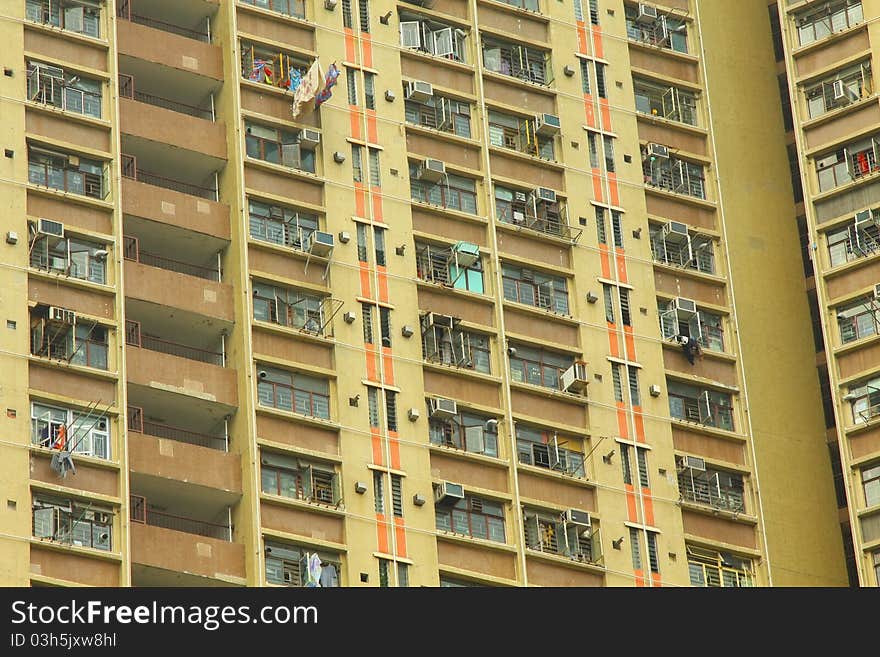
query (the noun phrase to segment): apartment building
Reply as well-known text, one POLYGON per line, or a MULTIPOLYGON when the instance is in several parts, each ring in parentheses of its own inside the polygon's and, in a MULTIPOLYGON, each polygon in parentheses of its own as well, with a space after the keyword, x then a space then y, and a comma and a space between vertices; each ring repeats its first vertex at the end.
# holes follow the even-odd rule
MULTIPOLYGON (((676 586, 846 585, 847 579, 829 450, 816 366, 791 183, 767 3, 678 0, 647 4, 607 0, 18 0, 4 5, 0 35, 7 45, 0 84, 2 233, 0 358, 3 436, 0 442, 0 581, 7 585, 202 586, 676 586), (317 102, 304 94, 317 72, 330 85, 317 102)), ((801 210, 815 235, 814 205, 835 206, 832 228, 845 223, 829 156, 873 137, 842 129, 867 101, 822 119, 814 147, 833 173, 818 176, 814 204, 801 210)), ((827 307, 853 318, 856 344, 833 354, 849 363, 846 377, 857 413, 872 409, 861 314, 827 307)), ((858 86, 869 32, 855 26, 829 40, 858 86)), ((868 260, 846 260, 828 302, 855 302, 868 260)), ((843 464, 870 465, 871 428, 854 422, 839 444, 861 445, 843 464)), ((829 72, 814 54, 818 44, 785 55, 829 72)))

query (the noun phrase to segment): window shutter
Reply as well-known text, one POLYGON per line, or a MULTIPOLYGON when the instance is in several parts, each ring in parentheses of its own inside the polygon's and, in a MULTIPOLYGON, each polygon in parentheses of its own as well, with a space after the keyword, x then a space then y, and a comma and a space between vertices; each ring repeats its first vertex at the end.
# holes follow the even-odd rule
POLYGON ((401 43, 402 47, 415 48, 419 48, 421 44, 420 22, 416 21, 402 21, 399 26, 400 31, 401 43))
POLYGON ((57 509, 53 507, 48 507, 33 510, 33 523, 34 521, 33 536, 40 538, 53 538, 55 531, 57 509))
POLYGON ((444 28, 433 33, 434 50, 434 54, 441 56, 448 56, 454 54, 452 28, 444 28))
POLYGON ((81 7, 68 7, 64 9, 64 28, 76 32, 83 32, 84 14, 84 8, 80 6, 81 7))
POLYGON ((465 428, 465 439, 466 449, 468 452, 483 453, 485 449, 484 430, 482 426, 471 426, 465 428))

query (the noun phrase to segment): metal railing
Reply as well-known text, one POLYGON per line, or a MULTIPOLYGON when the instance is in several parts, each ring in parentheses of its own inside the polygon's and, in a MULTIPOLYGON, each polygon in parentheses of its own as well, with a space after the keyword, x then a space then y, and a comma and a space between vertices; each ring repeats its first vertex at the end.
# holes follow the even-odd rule
POLYGON ((477 198, 476 193, 472 191, 441 184, 426 183, 418 180, 411 180, 411 198, 416 201, 427 203, 449 209, 457 210, 471 214, 477 214, 477 198))
POLYGON ((672 417, 730 431, 734 431, 733 411, 732 407, 712 402, 707 403, 704 399, 692 398, 670 393, 670 410, 672 417), (679 414, 672 412, 677 410, 679 414))
MULTIPOLYGON (((122 19, 170 33, 207 43, 211 42, 210 34, 208 30, 202 31, 185 28, 159 20, 132 13, 131 8, 131 0, 123 0, 117 4, 117 16, 122 19)), ((210 20, 206 17, 206 21, 210 20)))
POLYGON ((130 518, 133 522, 216 539, 228 542, 232 541, 232 527, 228 525, 213 523, 157 511, 149 508, 145 497, 137 495, 130 495, 131 509, 130 518))
POLYGON ((155 186, 214 201, 218 201, 218 193, 216 188, 205 187, 169 178, 137 168, 135 156, 122 154, 122 176, 155 186))
MULTIPOLYGON (((305 0, 267 0, 265 8, 275 12, 300 18, 305 18, 306 14, 305 7, 305 0)), ((254 6, 262 7, 263 5, 255 0, 239 0, 244 4, 248 4, 254 6)))
POLYGON ((126 320, 125 332, 126 344, 133 346, 192 360, 224 367, 224 357, 223 353, 214 352, 142 334, 140 328, 140 323, 132 320, 126 320))
POLYGON ((258 386, 258 401, 262 405, 278 409, 290 411, 308 416, 329 419, 329 395, 300 389, 287 384, 267 381, 259 381, 258 386))
POLYGON ((190 264, 166 257, 153 254, 140 250, 138 238, 127 236, 124 237, 123 254, 125 259, 141 263, 145 265, 212 281, 219 282, 221 278, 220 272, 216 269, 190 264))
POLYGON ((692 471, 687 470, 679 474, 678 478, 679 492, 684 500, 718 509, 736 512, 744 512, 745 508, 744 501, 744 493, 742 489, 722 486, 708 479, 719 474, 715 472, 702 473, 706 478, 694 476, 692 471))
POLYGON ((160 438, 168 439, 225 452, 229 450, 226 438, 192 431, 178 427, 145 420, 143 408, 128 406, 128 430, 160 438))
POLYGON ((119 92, 121 97, 125 97, 143 103, 214 122, 214 114, 211 109, 207 109, 168 99, 161 96, 146 93, 136 90, 134 76, 119 73, 119 92))

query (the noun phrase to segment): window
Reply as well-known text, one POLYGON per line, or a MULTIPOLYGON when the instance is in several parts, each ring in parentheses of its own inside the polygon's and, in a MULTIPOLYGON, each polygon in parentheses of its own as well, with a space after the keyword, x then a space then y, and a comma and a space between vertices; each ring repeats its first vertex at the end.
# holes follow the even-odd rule
POLYGON ((373 471, 374 497, 375 512, 379 514, 385 514, 384 482, 384 473, 380 471, 373 471))
POLYGON ((409 581, 408 564, 401 562, 397 562, 397 567, 398 587, 409 587, 409 581))
POLYGON ((63 449, 72 453, 106 459, 110 459, 110 431, 108 418, 93 411, 84 413, 61 407, 52 406, 37 402, 31 402, 31 444, 52 449, 63 449))
POLYGON ((502 278, 504 299, 546 309, 559 314, 569 315, 569 308, 566 278, 555 276, 508 264, 502 264, 502 278))
POLYGON ((597 241, 601 244, 607 244, 607 229, 605 217, 605 208, 596 207, 595 209, 597 232, 597 241))
POLYGON ((589 8, 590 20, 591 24, 598 25, 599 23, 599 19, 598 0, 588 0, 589 4, 589 8))
POLYGON ((91 502, 83 502, 40 495, 34 497, 32 502, 33 534, 35 538, 45 539, 71 545, 107 551, 112 551, 113 513, 111 509, 98 506, 91 502))
POLYGON ((33 355, 64 361, 74 364, 104 370, 108 370, 108 329, 98 323, 82 319, 75 319, 70 322, 48 316, 48 306, 37 306, 30 312, 31 350, 33 355))
POLYGON ((402 478, 400 475, 390 474, 391 482, 392 504, 392 512, 395 517, 403 517, 403 503, 402 482, 402 478))
POLYGON ((587 132, 590 163, 591 168, 595 169, 599 169, 599 163, 598 140, 597 133, 591 132, 587 132))
POLYGON ((830 111, 871 96, 874 92, 873 85, 872 70, 870 60, 862 62, 845 68, 804 89, 809 115, 812 118, 820 116, 830 111))
POLYGON ((724 352, 724 343, 723 316, 700 309, 695 313, 677 308, 675 302, 658 299, 657 303, 661 332, 664 339, 672 339, 681 336, 695 339, 702 347, 720 352, 724 352))
POLYGON ((319 296, 292 289, 274 286, 270 284, 253 281, 253 315, 255 320, 268 322, 299 329, 312 333, 322 335, 325 327, 324 298, 319 296))
POLYGON ((692 91, 679 87, 658 83, 641 78, 633 78, 636 108, 637 112, 648 115, 694 126, 698 125, 697 116, 697 94, 692 91))
POLYGON ((57 27, 96 38, 100 38, 100 26, 101 2, 87 0, 26 0, 26 16, 28 20, 57 27))
POLYGON ((375 102, 375 74, 364 71, 363 73, 365 96, 365 106, 367 109, 374 110, 376 109, 375 102))
POLYGON ((799 41, 799 45, 804 46, 827 37, 834 33, 848 29, 864 21, 861 0, 840 0, 835 2, 827 2, 812 6, 804 12, 795 15, 795 20, 799 41))
POLYGON ((554 146, 554 137, 546 137, 538 134, 536 121, 535 117, 522 117, 489 109, 488 114, 488 125, 489 145, 512 150, 541 158, 546 160, 555 161, 554 146))
POLYGON ((260 376, 257 385, 258 401, 260 405, 329 420, 329 381, 297 372, 288 371, 258 365, 258 371, 267 375, 260 376))
POLYGON ((377 266, 386 266, 385 231, 385 229, 375 226, 373 229, 374 247, 375 257, 377 266))
POLYGON ((398 393, 386 389, 384 392, 385 396, 386 416, 387 429, 390 431, 397 431, 398 426, 396 397, 398 393))
POLYGON ((370 23, 369 0, 358 0, 358 10, 360 30, 365 33, 370 33, 370 23))
POLYGON ((702 388, 667 379, 667 386, 670 408, 670 414, 674 418, 697 423, 730 431, 734 430, 733 410, 731 394, 702 388))
POLYGON ((639 530, 629 527, 630 542, 633 568, 635 570, 641 570, 642 566, 641 545, 639 534, 639 530))
POLYGON ((567 208, 558 200, 548 200, 538 195, 537 190, 524 191, 502 186, 496 183, 494 188, 496 217, 502 222, 515 225, 535 231, 566 238, 571 238, 571 231, 567 219, 567 208))
POLYGON ((500 503, 468 495, 453 506, 447 506, 435 505, 435 512, 436 529, 440 530, 501 543, 506 543, 503 507, 500 503))
POLYGON ((546 85, 552 82, 552 72, 550 52, 512 42, 491 38, 484 38, 482 46, 483 64, 487 70, 516 78, 524 81, 542 85, 546 85))
POLYGON ((561 389, 560 375, 573 364, 574 358, 570 356, 517 344, 515 348, 516 353, 509 356, 511 375, 513 381, 546 387, 557 390, 561 389))
POLYGON ((591 562, 595 561, 593 551, 593 543, 590 528, 564 521, 564 515, 557 512, 526 508, 523 511, 524 530, 526 547, 532 550, 582 559, 591 562))
POLYGON ((631 326, 631 316, 629 300, 629 289, 620 287, 609 284, 603 283, 603 296, 605 307, 606 322, 615 323, 615 309, 617 300, 619 299, 621 310, 621 321, 626 326, 631 326))
POLYGON ((311 502, 336 506, 342 502, 340 490, 339 478, 332 465, 309 461, 300 457, 262 451, 261 456, 261 489, 264 493, 311 502))
POLYGON ((856 259, 874 254, 880 246, 880 209, 874 208, 857 213, 866 219, 858 222, 851 222, 845 226, 829 231, 825 236, 827 244, 831 266, 836 266, 856 259))
POLYGON ((583 59, 579 59, 580 71, 581 71, 582 91, 584 95, 591 95, 590 71, 589 60, 583 59))
POLYGON ((458 265, 451 248, 416 242, 417 258, 417 275, 419 279, 481 294, 484 294, 484 284, 482 258, 478 259, 472 264, 466 267, 458 265))
POLYGON ((614 286, 603 283, 603 296, 605 311, 605 317, 607 322, 611 323, 615 323, 614 298, 613 293, 614 286))
POLYGON ((273 48, 242 41, 241 46, 241 76, 246 80, 261 83, 291 91, 295 90, 299 85, 311 66, 312 61, 303 56, 287 52, 280 51, 273 48))
POLYGON ((847 395, 852 399, 851 404, 853 421, 867 423, 880 414, 880 377, 876 377, 862 383, 848 386, 847 395))
POLYGON ((353 19, 353 9, 351 4, 352 0, 342 0, 342 9, 343 23, 345 28, 352 29, 354 24, 353 19))
POLYGON ((364 183, 364 176, 363 156, 364 146, 353 144, 351 148, 352 150, 352 163, 353 181, 357 183, 364 183))
POLYGON ((485 335, 447 326, 427 325, 428 318, 433 315, 427 314, 422 319, 422 353, 426 361, 470 369, 484 373, 490 373, 490 358, 489 337, 485 335))
POLYGON ((842 344, 880 333, 880 311, 872 295, 860 299, 835 309, 838 326, 842 344))
POLYGON ((30 145, 28 145, 28 181, 31 183, 70 193, 103 200, 109 192, 109 186, 105 186, 105 163, 66 153, 52 151, 30 145))
POLYGON ((378 558, 379 580, 379 587, 390 587, 389 572, 389 565, 390 561, 386 559, 378 558))
POLYGON ((880 463, 873 466, 861 469, 861 474, 866 506, 869 507, 880 504, 880 463))
POLYGON ((648 552, 649 565, 652 573, 660 573, 659 566, 657 540, 657 534, 648 530, 646 533, 648 552))
POLYGON ((611 363, 612 378, 615 401, 621 403, 624 401, 621 371, 622 366, 617 363, 611 363))
POLYGON ((815 158, 815 164, 820 191, 827 191, 877 172, 880 168, 878 161, 878 153, 880 153, 880 137, 875 136, 864 138, 848 144, 843 148, 824 156, 815 158))
POLYGON ((624 3, 627 34, 629 38, 649 45, 684 53, 688 53, 687 40, 687 24, 683 19, 674 17, 669 14, 661 14, 659 10, 657 19, 647 22, 638 20, 639 14, 639 3, 624 3))
POLYGON ((401 11, 399 17, 400 42, 403 47, 459 62, 465 62, 467 49, 465 41, 468 34, 462 29, 430 18, 409 12, 401 11))
POLYGON ((367 225, 362 223, 356 223, 357 247, 357 253, 359 262, 368 263, 367 227, 367 225))
POLYGON ((637 462, 640 486, 643 488, 649 488, 650 484, 647 461, 647 449, 642 447, 636 447, 635 449, 637 462))
POLYGON ((596 77, 596 87, 599 98, 607 99, 607 91, 605 77, 605 69, 606 65, 598 62, 594 62, 596 77))
POLYGON ((378 390, 373 387, 367 387, 368 399, 368 410, 370 426, 372 428, 379 428, 380 424, 379 415, 378 390))
POLYGON ((679 493, 684 500, 713 508, 737 512, 745 512, 744 497, 744 480, 741 474, 718 469, 707 465, 705 471, 698 471, 691 468, 679 469, 678 478, 679 493))
POLYGON ((646 184, 665 190, 690 196, 701 199, 706 199, 704 165, 683 160, 671 155, 667 157, 653 156, 648 156, 647 147, 641 145, 641 150, 644 179, 646 184))
POLYGON ((432 417, 428 413, 429 423, 429 439, 432 444, 446 446, 473 453, 496 457, 498 456, 498 445, 497 422, 489 422, 491 418, 464 410, 459 410, 458 414, 450 419, 440 419, 432 417))
POLYGON ((615 172, 615 168, 613 144, 613 139, 606 135, 603 138, 603 143, 605 167, 606 171, 610 173, 615 172))
POLYGON ((557 471, 562 473, 581 478, 585 476, 583 448, 579 439, 561 437, 555 432, 547 431, 517 423, 516 431, 518 462, 524 464, 557 471), (577 444, 578 449, 570 449, 577 444))
POLYGON ((302 134, 302 130, 285 130, 257 124, 250 122, 245 122, 246 136, 246 152, 248 157, 313 173, 315 172, 315 152, 311 146, 303 146, 300 142, 302 134))
POLYGON ((347 97, 349 105, 359 105, 359 97, 357 89, 357 76, 360 70, 349 67, 345 68, 346 73, 345 73, 347 92, 347 97))
POLYGON ((631 366, 627 366, 628 374, 630 398, 632 406, 636 406, 640 405, 640 396, 638 382, 638 368, 631 366))
POLYGON ((391 330, 390 309, 383 307, 379 307, 380 327, 382 343, 382 347, 390 347, 392 343, 391 330))
POLYGON ((265 569, 266 581, 271 584, 293 587, 315 586, 322 587, 340 587, 341 559, 339 553, 318 552, 310 551, 301 546, 265 540, 265 569))
POLYGON ((369 166, 369 178, 371 187, 381 187, 380 155, 378 149, 370 147, 368 148, 369 166))
POLYGON ((373 310, 375 306, 371 304, 362 303, 362 316, 363 328, 364 342, 368 344, 375 344, 374 338, 373 321, 373 310))
POLYGON ((649 231, 653 261, 672 266, 692 269, 701 272, 711 274, 715 274, 714 244, 712 238, 689 230, 687 236, 681 234, 680 227, 687 227, 679 222, 675 222, 678 226, 673 226, 671 221, 669 224, 650 224, 649 231))
POLYGON ((537 12, 539 11, 538 0, 499 0, 506 4, 523 9, 537 12))
POLYGON ((476 587, 480 585, 467 581, 459 580, 451 578, 444 576, 440 576, 440 587, 476 587))
MULTIPOLYGON (((871 555, 873 566, 875 584, 880 587, 880 550, 876 550, 871 553, 871 555)), ((443 586, 442 580, 440 585, 443 586)))
POLYGON ((476 180, 446 172, 437 182, 421 178, 420 165, 411 162, 409 166, 411 196, 412 200, 430 204, 475 215, 477 214, 476 180))
POLYGON ((388 587, 392 586, 390 577, 392 566, 396 571, 398 587, 409 587, 409 581, 408 564, 377 557, 379 574, 379 587, 388 587))
POLYGON ((631 448, 628 444, 618 443, 618 447, 620 452, 621 461, 623 476, 623 480, 625 484, 632 485, 633 481, 632 477, 631 456, 631 448))
POLYGON ((471 138, 471 108, 469 103, 440 95, 436 93, 422 102, 410 99, 405 100, 405 118, 408 123, 455 134, 461 137, 471 138))
POLYGON ((106 283, 106 253, 105 245, 74 237, 61 238, 35 233, 30 248, 30 267, 100 284, 106 283))
POLYGON ((690 580, 691 586, 708 587, 753 587, 753 570, 751 560, 739 557, 727 552, 719 552, 715 550, 686 544, 690 580))
POLYGON ((102 111, 102 83, 76 74, 66 74, 62 68, 28 60, 27 67, 27 86, 28 100, 58 108, 64 110, 101 119, 102 111))
POLYGON ((319 229, 319 218, 315 215, 295 209, 248 199, 250 236, 257 240, 301 250, 311 233, 319 229))
POLYGON ((305 18, 305 0, 240 0, 241 2, 272 11, 298 18, 305 18))

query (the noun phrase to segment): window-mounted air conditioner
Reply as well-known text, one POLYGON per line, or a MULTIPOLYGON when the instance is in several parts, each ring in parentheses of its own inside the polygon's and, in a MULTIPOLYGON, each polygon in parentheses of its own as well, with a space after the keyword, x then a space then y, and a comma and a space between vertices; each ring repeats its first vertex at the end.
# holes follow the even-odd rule
POLYGON ((472 266, 480 260, 480 249, 478 245, 473 243, 461 241, 452 246, 452 250, 455 257, 455 261, 458 266, 467 268, 472 266))
POLYGON ((525 214, 520 211, 512 211, 512 219, 514 224, 525 224, 526 220, 525 214))
POLYGON ((539 187, 535 191, 536 200, 540 201, 544 201, 554 203, 557 201, 557 196, 555 190, 548 188, 539 187))
POLYGON ((457 402, 453 399, 439 398, 429 398, 429 413, 431 418, 446 420, 454 418, 458 415, 457 406, 457 402))
POLYGON ((655 143, 649 143, 647 146, 647 153, 649 157, 653 159, 657 158, 664 159, 669 159, 669 154, 668 147, 664 145, 655 143))
POLYGON ((55 236, 58 237, 64 237, 64 224, 61 222, 51 220, 43 218, 40 218, 37 223, 37 233, 55 236))
POLYGON ((417 177, 420 179, 435 182, 440 181, 446 173, 444 161, 433 159, 427 159, 419 165, 417 177))
POLYGON ((455 317, 432 312, 428 312, 425 316, 425 322, 427 326, 434 326, 452 329, 455 325, 457 323, 455 317))
POLYGON ((320 257, 325 257, 329 256, 334 246, 334 234, 320 231, 312 231, 304 241, 303 249, 307 252, 320 257))
POLYGON ((681 297, 675 297, 672 302, 672 307, 679 315, 696 314, 697 312, 696 302, 693 300, 681 297))
POLYGON ((873 212, 870 210, 864 210, 856 213, 854 219, 854 225, 857 230, 875 226, 877 225, 877 221, 874 216, 873 212))
POLYGON ((575 525, 579 525, 585 527, 591 527, 591 518, 589 512, 587 512, 575 509, 567 509, 564 513, 564 518, 567 523, 575 525))
POLYGON ((686 455, 680 458, 679 463, 682 470, 689 469, 694 471, 705 472, 706 468, 705 460, 703 458, 686 455))
POLYGON ((526 193, 521 191, 515 191, 514 193, 514 197, 515 201, 520 202, 526 202, 528 197, 526 193))
POLYGON ((655 7, 640 3, 638 6, 638 13, 636 17, 636 22, 644 24, 649 24, 654 22, 657 20, 658 16, 657 8, 655 7))
POLYGON ((688 226, 681 222, 671 221, 663 226, 663 237, 667 242, 676 243, 683 243, 688 241, 688 226))
POLYGON ((587 371, 586 363, 583 361, 576 361, 561 375, 560 383, 562 390, 570 392, 583 392, 588 384, 587 371))
POLYGON ((309 150, 313 150, 319 145, 321 134, 319 131, 311 129, 303 129, 300 133, 298 142, 301 148, 309 150))
POLYGON ((406 99, 421 103, 424 103, 433 97, 433 87, 431 83, 417 80, 407 81, 405 95, 406 99))
POLYGON ((535 127, 537 134, 548 136, 559 134, 561 130, 561 122, 559 116, 545 113, 537 114, 535 127))
POLYGON ((442 481, 435 490, 435 503, 443 505, 453 505, 464 498, 464 487, 460 484, 444 481, 442 481))
POLYGON ((50 320, 57 321, 67 324, 75 324, 76 315, 74 311, 62 307, 52 306, 54 307, 49 307, 48 316, 50 320))

